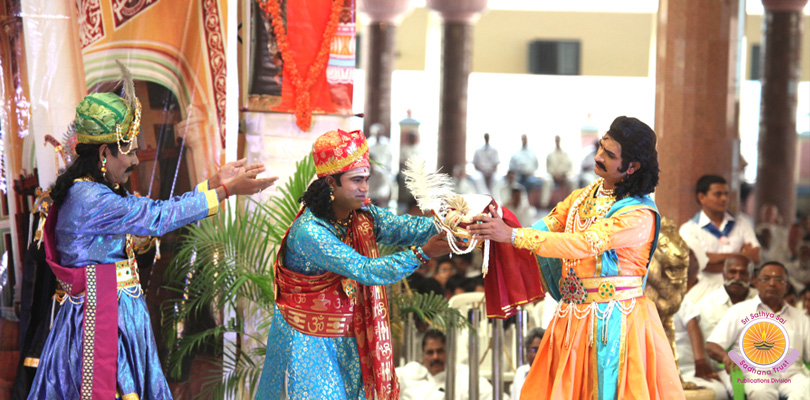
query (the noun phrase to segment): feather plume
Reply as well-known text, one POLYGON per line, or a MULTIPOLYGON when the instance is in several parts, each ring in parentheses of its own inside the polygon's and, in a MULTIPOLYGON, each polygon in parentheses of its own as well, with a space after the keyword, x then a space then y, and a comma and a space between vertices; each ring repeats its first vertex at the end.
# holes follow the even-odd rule
POLYGON ((454 190, 454 185, 451 177, 446 174, 438 172, 427 172, 424 160, 418 157, 413 157, 406 161, 406 167, 403 173, 405 177, 405 185, 414 197, 419 208, 426 213, 432 211, 439 215, 443 215, 446 201, 455 195, 454 190))
POLYGON ((122 96, 127 103, 131 110, 136 107, 136 97, 135 92, 134 81, 131 73, 127 67, 119 60, 114 60, 120 69, 122 75, 121 79, 123 83, 123 96, 122 96))

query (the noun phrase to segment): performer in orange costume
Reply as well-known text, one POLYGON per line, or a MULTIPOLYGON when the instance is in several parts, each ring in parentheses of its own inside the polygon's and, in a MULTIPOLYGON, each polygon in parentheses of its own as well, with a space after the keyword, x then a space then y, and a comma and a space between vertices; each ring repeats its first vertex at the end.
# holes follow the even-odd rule
POLYGON ((512 243, 515 247, 532 250, 537 255, 546 292, 560 302, 521 392, 521 399, 684 399, 677 368, 654 304, 643 295, 647 267, 656 246, 660 220, 655 204, 649 196, 658 182, 658 167, 655 134, 648 126, 634 118, 618 117, 601 140, 595 159, 595 172, 601 178, 586 188, 575 191, 556 206, 554 210, 531 228, 510 228, 495 214, 474 218, 481 223, 471 226, 470 231, 485 239, 512 243))

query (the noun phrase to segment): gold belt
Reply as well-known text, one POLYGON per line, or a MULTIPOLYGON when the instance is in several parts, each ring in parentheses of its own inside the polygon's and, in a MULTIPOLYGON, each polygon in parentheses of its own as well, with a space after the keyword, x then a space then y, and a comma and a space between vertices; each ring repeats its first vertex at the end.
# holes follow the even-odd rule
POLYGON ((606 302, 611 300, 620 301, 643 296, 642 282, 643 283, 642 277, 636 276, 618 276, 614 277, 582 278, 583 286, 587 293, 585 302, 606 302))
MULTIPOLYGON (((133 260, 131 264, 128 260, 123 260, 115 263, 116 271, 117 289, 124 289, 134 287, 140 285, 137 262, 133 260)), ((59 280, 60 287, 57 287, 55 295, 57 296, 57 300, 63 299, 65 292, 62 288, 66 286, 59 280)), ((82 292, 75 297, 82 296, 86 293, 82 292)))
POLYGON ((619 276, 607 277, 579 278, 574 274, 560 280, 561 301, 580 304, 593 302, 602 303, 612 300, 619 301, 628 300, 643 296, 643 277, 639 276, 619 276))
POLYGON ((137 262, 133 260, 131 264, 126 260, 115 262, 116 268, 117 289, 122 289, 140 285, 137 262))

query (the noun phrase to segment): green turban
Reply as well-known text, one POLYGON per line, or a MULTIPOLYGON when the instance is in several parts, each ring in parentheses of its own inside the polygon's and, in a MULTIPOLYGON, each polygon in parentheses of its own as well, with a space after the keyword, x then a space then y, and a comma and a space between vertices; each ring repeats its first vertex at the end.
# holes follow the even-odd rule
POLYGON ((113 93, 93 93, 83 98, 76 108, 76 115, 74 125, 78 143, 89 144, 98 144, 122 142, 127 143, 133 140, 140 132, 140 103, 136 101, 136 107, 130 107, 124 99, 113 93))

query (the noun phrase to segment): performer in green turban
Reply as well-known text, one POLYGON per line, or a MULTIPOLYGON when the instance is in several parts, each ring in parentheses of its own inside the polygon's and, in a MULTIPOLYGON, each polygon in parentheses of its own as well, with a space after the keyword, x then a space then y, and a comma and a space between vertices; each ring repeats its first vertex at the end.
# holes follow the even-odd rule
POLYGON ((87 96, 78 104, 74 124, 77 140, 75 160, 58 178, 51 192, 53 203, 45 224, 43 238, 48 263, 66 293, 43 350, 29 399, 171 399, 171 394, 161 368, 147 308, 139 280, 139 272, 133 249, 133 236, 158 236, 219 212, 221 202, 230 195, 256 193, 272 184, 277 178, 256 179, 264 169, 262 164, 246 165, 244 160, 226 164, 210 179, 186 194, 164 201, 130 195, 123 186, 139 162, 137 154, 141 117, 141 104, 134 95, 134 87, 126 69, 121 65, 125 80, 123 98, 111 93, 95 93, 87 96))

